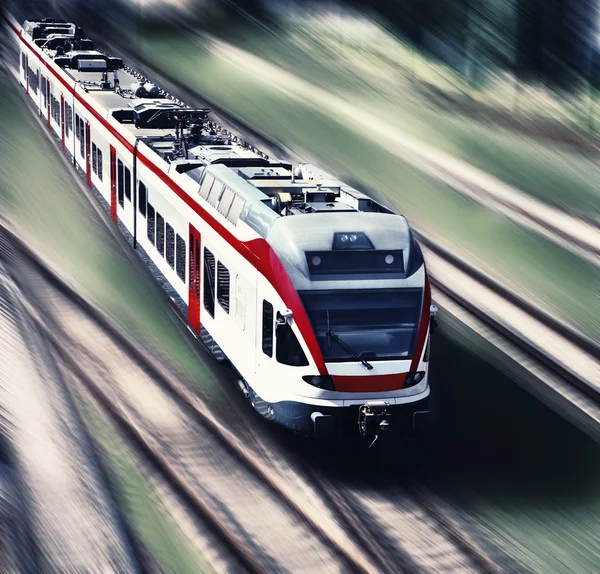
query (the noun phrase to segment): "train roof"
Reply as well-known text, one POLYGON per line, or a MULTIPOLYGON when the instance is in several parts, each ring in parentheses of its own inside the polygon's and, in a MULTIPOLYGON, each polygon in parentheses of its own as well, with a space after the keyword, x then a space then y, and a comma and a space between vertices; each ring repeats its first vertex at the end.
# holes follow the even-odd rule
MULTIPOLYGON (((310 164, 296 166, 267 156, 209 121, 209 110, 187 107, 124 66, 122 61, 96 49, 79 28, 72 23, 45 20, 25 23, 24 29, 47 55, 83 90, 98 112, 106 118, 112 118, 120 124, 123 133, 141 140, 175 171, 190 178, 198 185, 197 194, 234 225, 243 221, 269 242, 298 281, 328 280, 329 274, 321 272, 315 262, 323 259, 323 252, 339 252, 340 261, 355 249, 355 260, 359 251, 370 250, 381 254, 381 269, 372 269, 368 272, 388 277, 406 278, 411 270, 411 257, 416 244, 406 220, 369 196, 310 164)), ((326 265, 332 270, 338 265, 332 260, 326 265)))

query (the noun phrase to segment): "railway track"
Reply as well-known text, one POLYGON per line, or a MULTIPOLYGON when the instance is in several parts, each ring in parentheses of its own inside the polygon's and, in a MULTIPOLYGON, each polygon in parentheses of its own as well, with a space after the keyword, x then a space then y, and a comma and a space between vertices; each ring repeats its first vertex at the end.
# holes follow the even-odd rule
MULTIPOLYGON (((237 562, 250 572, 276 571, 292 567, 307 559, 308 551, 298 540, 312 540, 310 553, 317 556, 323 551, 322 565, 335 564, 337 569, 359 572, 397 572, 434 571, 437 565, 432 557, 421 557, 419 563, 414 562, 406 548, 381 534, 390 526, 381 524, 376 516, 366 513, 357 493, 344 492, 343 487, 312 471, 303 479, 299 461, 264 461, 265 452, 273 453, 275 449, 258 438, 245 444, 213 417, 208 407, 184 384, 174 379, 146 356, 114 326, 59 278, 6 227, 0 226, 0 235, 4 253, 10 252, 14 268, 18 268, 31 302, 31 313, 67 370, 72 373, 85 392, 107 415, 129 446, 146 465, 159 475, 196 518, 210 527, 237 562), (262 508, 272 527, 279 521, 288 522, 288 532, 296 528, 298 536, 289 538, 283 550, 286 555, 297 554, 290 565, 282 556, 273 558, 282 540, 272 544, 258 531, 260 520, 234 509, 236 502, 225 492, 235 487, 219 472, 210 479, 211 467, 222 467, 227 459, 232 462, 225 475, 234 478, 246 497, 252 497, 252 506, 261 507, 261 500, 277 507, 276 511, 262 508), (38 292, 42 280, 46 302, 36 301, 26 284, 34 280, 38 292), (132 383, 140 375, 144 380, 143 391, 131 392, 132 383), (155 407, 139 404, 155 394, 161 395, 155 407), (110 365, 116 363, 123 370, 120 376, 110 365), (216 481, 226 483, 228 488, 215 488, 216 481), (200 432, 187 433, 194 425, 200 432), (326 550, 316 551, 316 544, 326 550)), ((494 572, 500 571, 476 545, 468 546, 468 535, 455 526, 450 536, 443 528, 445 523, 432 509, 433 501, 423 505, 408 491, 405 498, 422 512, 398 514, 394 523, 399 539, 417 531, 421 540, 444 550, 444 559, 463 571, 494 572)))

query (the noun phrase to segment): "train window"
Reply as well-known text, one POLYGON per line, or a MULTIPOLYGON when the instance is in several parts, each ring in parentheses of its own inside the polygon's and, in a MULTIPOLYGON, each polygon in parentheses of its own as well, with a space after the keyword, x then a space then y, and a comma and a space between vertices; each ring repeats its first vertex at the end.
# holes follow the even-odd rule
POLYGON ((156 248, 161 256, 164 257, 164 238, 165 230, 164 219, 157 211, 156 216, 156 248))
POLYGON ((211 206, 216 207, 222 195, 224 186, 220 181, 216 180, 212 187, 210 193, 208 197, 208 201, 211 206))
POLYGON ((203 179, 199 192, 201 196, 205 199, 207 199, 211 188, 214 181, 214 177, 210 173, 206 173, 203 179))
POLYGON ((21 56, 21 67, 23 71, 24 72, 25 72, 26 66, 26 57, 25 53, 22 53, 21 56))
POLYGON ((69 138, 70 126, 70 108, 69 104, 66 102, 64 103, 65 113, 65 136, 69 138))
POLYGON ((179 278, 185 283, 186 275, 185 277, 186 263, 186 245, 184 239, 180 236, 176 234, 176 271, 179 278))
POLYGON ((153 207, 148 202, 147 207, 147 236, 149 241, 154 245, 155 241, 155 211, 153 207))
POLYGON ((217 265, 217 299, 220 305, 226 313, 229 313, 230 307, 230 274, 228 269, 219 261, 217 265))
POLYGON ((284 324, 277 324, 276 329, 276 358, 279 363, 290 366, 307 366, 309 363, 303 350, 291 326, 287 322, 284 324))
POLYGON ((96 145, 92 142, 92 169, 94 173, 97 173, 97 149, 96 145))
MULTIPOLYGON (((124 166, 121 160, 118 160, 117 165, 117 184, 118 198, 118 202, 121 207, 124 207, 124 166)), ((152 239, 152 243, 154 243, 154 239, 152 239)))
MULTIPOLYGON (((193 243, 194 245, 194 275, 195 295, 196 299, 199 300, 200 296, 200 240, 197 238, 190 238, 190 250, 193 243)), ((190 280, 191 282, 191 275, 190 280)))
POLYGON ((215 257, 206 247, 204 250, 204 292, 203 296, 204 300, 204 306, 211 316, 214 317, 215 297, 215 257))
POLYGON ((79 140, 81 136, 80 131, 80 119, 78 114, 75 114, 76 125, 75 136, 77 140, 79 140))
POLYGON ((273 354, 273 308, 272 304, 265 300, 263 300, 262 321, 262 351, 271 358, 273 354))
POLYGON ((145 217, 146 215, 147 190, 147 189, 144 183, 140 181, 139 184, 139 189, 138 208, 140 213, 145 217))
POLYGON ((85 157, 84 151, 85 145, 85 140, 84 121, 80 117, 79 121, 80 125, 79 129, 80 135, 80 156, 85 157))
POLYGON ((234 198, 235 194, 227 185, 224 189, 221 199, 218 206, 218 212, 222 214, 223 216, 227 217, 229 211, 234 198))
POLYGON ((238 276, 236 276, 236 295, 235 312, 235 316, 236 322, 243 332, 245 329, 245 307, 246 309, 245 300, 245 288, 241 284, 238 276))
POLYGON ((41 79, 41 91, 43 99, 43 104, 44 112, 46 111, 47 105, 47 87, 46 78, 42 76, 41 79))
POLYGON ((235 226, 236 225, 240 215, 245 205, 245 201, 242 197, 235 195, 232 205, 227 216, 228 220, 232 222, 235 226))
POLYGON ((101 149, 97 148, 97 174, 100 181, 104 180, 103 179, 103 161, 101 149))
POLYGON ((167 262, 171 268, 175 269, 175 236, 173 228, 170 224, 166 223, 166 229, 165 238, 166 242, 165 247, 165 253, 167 262))
POLYGON ((125 167, 124 170, 124 178, 125 188, 124 190, 126 199, 131 202, 131 173, 129 169, 130 168, 125 167))

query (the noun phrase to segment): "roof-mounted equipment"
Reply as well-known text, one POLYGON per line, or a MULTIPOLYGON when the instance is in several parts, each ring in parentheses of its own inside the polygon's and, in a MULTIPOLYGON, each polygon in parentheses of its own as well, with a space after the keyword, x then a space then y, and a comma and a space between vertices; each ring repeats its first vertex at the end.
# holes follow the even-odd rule
POLYGON ((161 98, 162 96, 158 87, 150 82, 134 82, 130 88, 135 97, 140 98, 150 98, 154 99, 161 98))
POLYGON ((110 71, 115 71, 123 68, 123 60, 120 58, 107 56, 98 52, 82 52, 76 51, 55 58, 54 62, 58 65, 64 68, 68 68, 81 71, 95 71, 99 72, 110 71), (86 63, 86 60, 92 60, 92 63, 86 63), (104 62, 102 65, 100 61, 104 62))

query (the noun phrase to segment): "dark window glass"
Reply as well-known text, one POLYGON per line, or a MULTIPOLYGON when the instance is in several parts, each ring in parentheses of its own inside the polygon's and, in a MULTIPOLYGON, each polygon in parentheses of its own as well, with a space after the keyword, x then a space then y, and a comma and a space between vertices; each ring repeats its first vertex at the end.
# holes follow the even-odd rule
POLYGON ((262 325, 262 351, 271 358, 273 354, 273 308, 272 304, 265 300, 263 300, 262 325))
POLYGON ((147 236, 150 242, 154 245, 155 241, 155 211, 153 207, 148 202, 147 207, 147 236))
POLYGON ((84 123, 82 119, 80 119, 80 155, 85 158, 85 150, 84 152, 85 144, 85 140, 84 123))
POLYGON ((97 173, 97 149, 96 145, 92 142, 92 169, 94 173, 97 173))
POLYGON ((190 251, 189 264, 188 275, 190 279, 189 290, 192 291, 193 280, 194 274, 194 264, 193 260, 194 250, 194 237, 192 233, 189 233, 189 247, 190 251))
POLYGON ((97 152, 97 170, 98 170, 97 174, 100 181, 104 180, 103 179, 103 162, 102 153, 100 149, 98 147, 97 152))
POLYGON ((166 259, 171 268, 175 269, 175 236, 174 231, 170 224, 166 223, 166 229, 165 240, 166 238, 165 251, 166 259))
POLYGON ((228 269, 219 261, 217 265, 217 299, 220 305, 226 313, 229 313, 230 303, 230 274, 228 269))
POLYGON ((130 168, 125 167, 124 170, 124 180, 125 186, 124 190, 125 196, 129 202, 130 200, 131 202, 131 173, 129 169, 130 168))
POLYGON ((80 131, 80 119, 78 115, 77 114, 75 115, 76 121, 76 133, 75 131, 76 139, 78 139, 79 140, 81 136, 80 131))
MULTIPOLYGON (((124 207, 124 166, 121 160, 118 160, 117 165, 117 184, 118 198, 118 202, 121 207, 124 207)), ((152 239, 153 244, 155 239, 152 239)))
POLYGON ((210 315, 214 317, 215 293, 215 257, 206 247, 204 250, 204 306, 210 315))
POLYGON ((310 291, 299 293, 313 328, 325 361, 356 361, 349 349, 366 360, 379 359, 393 360, 406 359, 412 356, 421 308, 422 290, 416 289, 378 289, 370 291, 356 290, 310 291))
POLYGON ((147 189, 144 183, 140 181, 139 184, 139 196, 138 205, 139 211, 143 216, 147 216, 146 215, 147 189))
POLYGON ((156 247, 160 255, 164 257, 164 219, 157 211, 156 216, 156 247))
POLYGON ((176 235, 176 271, 179 278, 185 283, 186 275, 185 276, 186 262, 186 247, 184 239, 178 235, 176 235))
POLYGON ((276 358, 279 363, 291 366, 307 366, 309 363, 303 350, 291 326, 286 321, 285 324, 276 324, 276 358))
MULTIPOLYGON (((194 254, 195 260, 194 273, 195 295, 196 299, 199 299, 200 295, 200 241, 197 239, 195 239, 193 245, 194 243, 194 254)), ((190 242, 190 246, 193 244, 190 242)))

